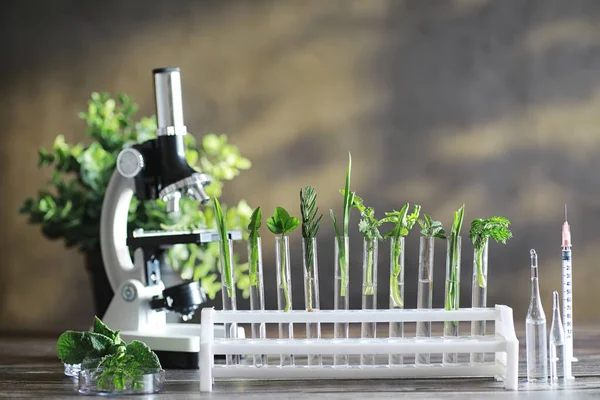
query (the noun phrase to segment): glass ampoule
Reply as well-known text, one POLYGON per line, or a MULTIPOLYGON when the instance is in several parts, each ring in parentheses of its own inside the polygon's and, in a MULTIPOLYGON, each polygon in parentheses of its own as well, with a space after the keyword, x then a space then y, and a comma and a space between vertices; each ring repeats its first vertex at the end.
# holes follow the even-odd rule
POLYGON ((531 258, 531 297, 528 312, 526 318, 526 342, 527 364, 527 382, 546 383, 548 374, 547 351, 547 341, 546 318, 543 310, 539 288, 538 260, 536 252, 533 248, 530 252, 531 258))
POLYGON ((553 291, 553 315, 550 329, 549 342, 550 380, 552 385, 558 383, 559 375, 559 371, 562 371, 563 367, 564 348, 565 342, 565 336, 560 314, 559 295, 557 291, 553 291))

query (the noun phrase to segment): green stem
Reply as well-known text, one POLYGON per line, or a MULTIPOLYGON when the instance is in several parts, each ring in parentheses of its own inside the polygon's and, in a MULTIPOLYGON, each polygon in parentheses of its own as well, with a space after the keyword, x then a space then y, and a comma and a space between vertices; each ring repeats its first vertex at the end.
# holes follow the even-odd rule
POLYGON ((312 279, 312 271, 307 271, 306 280, 308 281, 306 282, 307 288, 307 305, 308 303, 307 311, 312 312, 313 310, 312 306, 313 304, 313 300, 312 279))
POLYGON ((338 247, 338 258, 340 273, 340 296, 345 297, 347 290, 347 271, 346 267, 345 246, 345 241, 339 236, 337 237, 338 247))
POLYGON ((486 286, 486 280, 483 274, 483 256, 484 248, 486 247, 481 247, 483 248, 476 249, 476 258, 477 272, 478 284, 481 288, 485 288, 486 286))
POLYGON ((251 236, 249 240, 250 240, 250 282, 251 286, 258 286, 259 282, 258 277, 258 238, 251 236))
POLYGON ((282 280, 281 284, 284 292, 285 302, 285 307, 283 311, 286 312, 290 311, 291 306, 290 302, 289 291, 287 283, 286 268, 286 259, 285 248, 284 233, 281 236, 280 246, 281 266, 281 280, 282 280))
POLYGON ((313 245, 313 241, 309 238, 305 238, 305 253, 307 258, 306 263, 307 268, 306 272, 306 276, 308 311, 312 311, 313 299, 313 288, 312 281, 313 261, 314 263, 313 256, 314 252, 313 245))
POLYGON ((374 295, 373 280, 373 255, 374 250, 373 246, 372 241, 369 241, 367 248, 366 261, 367 265, 366 266, 367 270, 366 271, 366 278, 365 287, 363 293, 365 295, 374 295))
POLYGON ((393 306, 398 308, 403 307, 403 301, 402 294, 400 290, 398 279, 402 270, 402 267, 399 262, 399 258, 402 250, 400 241, 398 238, 394 240, 392 254, 393 269, 390 278, 390 295, 392 302, 393 306))

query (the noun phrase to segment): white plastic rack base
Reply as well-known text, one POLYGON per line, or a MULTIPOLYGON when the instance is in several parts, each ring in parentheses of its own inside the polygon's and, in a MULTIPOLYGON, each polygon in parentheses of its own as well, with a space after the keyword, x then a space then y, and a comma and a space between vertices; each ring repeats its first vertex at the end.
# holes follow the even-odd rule
POLYGON ((512 308, 497 304, 494 308, 477 308, 448 311, 442 309, 374 310, 322 310, 314 312, 300 311, 218 311, 213 308, 202 309, 200 348, 200 392, 212 392, 214 379, 301 380, 314 379, 378 379, 452 377, 491 377, 504 381, 505 390, 518 390, 518 359, 519 343, 514 330, 512 308), (425 338, 407 337, 403 338, 293 339, 215 339, 213 325, 219 323, 352 323, 374 322, 378 323, 401 322, 423 322, 462 321, 495 321, 495 334, 477 337, 463 336, 452 338, 437 337, 425 338), (345 354, 374 354, 379 355, 429 353, 476 353, 495 353, 495 362, 481 363, 433 364, 429 365, 419 364, 334 367, 327 365, 308 366, 302 365, 280 367, 273 365, 258 367, 251 365, 215 365, 213 356, 231 354, 262 354, 269 355, 292 354, 296 355, 319 354, 326 356, 345 354))

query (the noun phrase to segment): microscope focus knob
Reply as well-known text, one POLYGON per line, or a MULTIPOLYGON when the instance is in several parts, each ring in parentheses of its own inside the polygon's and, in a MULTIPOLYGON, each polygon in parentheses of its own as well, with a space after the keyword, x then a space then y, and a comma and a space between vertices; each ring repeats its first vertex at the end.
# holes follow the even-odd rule
POLYGON ((144 167, 144 160, 142 154, 137 150, 133 148, 126 148, 120 152, 117 158, 117 169, 119 173, 123 176, 127 178, 132 178, 139 174, 144 167))

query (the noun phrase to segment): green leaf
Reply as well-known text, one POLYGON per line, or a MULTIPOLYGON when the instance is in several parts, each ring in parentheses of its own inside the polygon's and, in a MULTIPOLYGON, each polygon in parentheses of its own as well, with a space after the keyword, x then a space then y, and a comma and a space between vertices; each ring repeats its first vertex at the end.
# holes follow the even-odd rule
POLYGON ((57 355, 62 362, 69 364, 78 364, 82 362, 86 356, 95 357, 99 358, 107 354, 113 345, 113 340, 107 336, 97 333, 84 332, 66 331, 59 338, 57 344, 57 355))
POLYGON ((274 234, 279 234, 283 233, 283 228, 280 223, 279 220, 277 220, 275 216, 268 218, 266 222, 268 229, 274 234))
POLYGON ((298 218, 294 217, 290 217, 286 222, 285 224, 284 233, 289 233, 296 229, 299 226, 300 222, 298 218))
POLYGON ((282 226, 286 226, 285 225, 290 217, 289 213, 283 208, 281 207, 276 207, 274 216, 277 221, 279 221, 282 226))
POLYGON ((126 346, 126 354, 133 356, 139 368, 161 368, 160 362, 156 354, 144 343, 140 341, 134 340, 126 346))
POLYGON ((257 207, 253 212, 250 218, 250 222, 248 226, 248 230, 255 232, 261 227, 261 208, 257 207))

